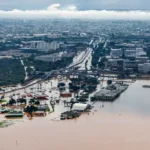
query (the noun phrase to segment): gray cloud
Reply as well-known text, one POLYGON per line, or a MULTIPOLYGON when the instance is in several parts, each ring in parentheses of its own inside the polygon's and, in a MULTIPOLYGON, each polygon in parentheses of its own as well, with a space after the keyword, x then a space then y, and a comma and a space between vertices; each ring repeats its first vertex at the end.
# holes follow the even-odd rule
POLYGON ((30 18, 34 19, 39 18, 44 18, 48 19, 53 18, 63 18, 82 19, 107 19, 132 20, 150 20, 150 12, 148 11, 118 11, 100 10, 78 10, 77 7, 71 4, 67 6, 65 5, 61 6, 58 2, 58 4, 54 4, 45 9, 35 10, 20 10, 16 9, 8 11, 2 10, 0 10, 0 18, 23 18, 21 19, 30 18))

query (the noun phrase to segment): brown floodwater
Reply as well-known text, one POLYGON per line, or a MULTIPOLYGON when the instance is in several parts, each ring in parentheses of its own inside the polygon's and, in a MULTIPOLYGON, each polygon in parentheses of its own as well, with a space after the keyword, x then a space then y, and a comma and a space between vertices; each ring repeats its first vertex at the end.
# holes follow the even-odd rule
POLYGON ((25 150, 29 149, 34 150, 61 150, 75 150, 79 149, 86 150, 101 150, 99 149, 106 150, 150 150, 150 93, 150 89, 143 89, 141 86, 144 84, 148 84, 148 82, 142 81, 138 81, 131 85, 128 90, 124 93, 115 101, 111 103, 105 103, 99 102, 95 103, 95 107, 90 114, 86 114, 86 113, 77 119, 71 120, 60 121, 56 119, 52 120, 52 116, 58 117, 57 109, 59 109, 59 106, 56 107, 56 111, 54 114, 50 114, 46 117, 42 118, 34 118, 30 120, 26 118, 17 122, 13 125, 7 128, 0 129, 0 143, 1 145, 0 150, 25 150), (104 108, 101 108, 102 104, 104 105, 104 108))

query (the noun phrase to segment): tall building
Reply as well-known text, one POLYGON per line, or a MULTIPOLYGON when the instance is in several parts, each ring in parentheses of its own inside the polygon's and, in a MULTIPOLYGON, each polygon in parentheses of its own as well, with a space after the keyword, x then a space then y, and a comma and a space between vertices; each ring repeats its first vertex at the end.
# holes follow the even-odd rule
POLYGON ((121 59, 117 61, 117 67, 119 71, 124 71, 125 69, 125 62, 123 58, 121 61, 121 59))

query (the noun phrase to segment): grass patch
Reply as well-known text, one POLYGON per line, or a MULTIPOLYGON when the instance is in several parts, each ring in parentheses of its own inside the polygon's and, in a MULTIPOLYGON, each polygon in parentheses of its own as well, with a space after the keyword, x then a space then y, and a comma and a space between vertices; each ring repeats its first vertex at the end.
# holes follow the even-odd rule
POLYGON ((15 124, 11 121, 1 121, 0 124, 0 128, 4 128, 10 126, 10 125, 15 124))
POLYGON ((8 101, 6 100, 0 100, 0 103, 4 103, 8 101))
POLYGON ((50 110, 49 106, 47 106, 46 111, 46 112, 50 112, 50 110))
POLYGON ((0 122, 0 126, 4 125, 3 124, 3 122, 0 122))

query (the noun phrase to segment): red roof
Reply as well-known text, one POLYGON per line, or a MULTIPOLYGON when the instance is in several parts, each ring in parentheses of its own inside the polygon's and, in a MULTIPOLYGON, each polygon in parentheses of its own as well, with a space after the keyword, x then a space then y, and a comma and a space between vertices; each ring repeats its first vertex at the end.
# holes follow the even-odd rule
POLYGON ((48 98, 44 96, 39 96, 35 98, 38 100, 39 100, 43 101, 41 100, 45 101, 43 100, 48 100, 48 98))
POLYGON ((25 95, 29 96, 27 97, 33 97, 33 95, 29 93, 25 95))

